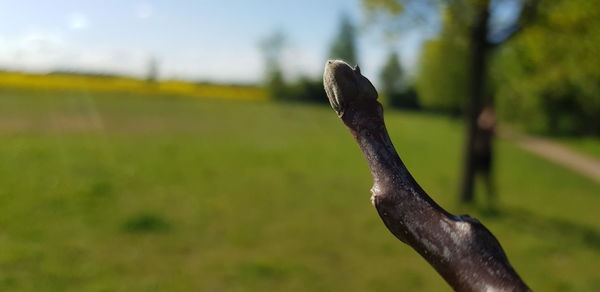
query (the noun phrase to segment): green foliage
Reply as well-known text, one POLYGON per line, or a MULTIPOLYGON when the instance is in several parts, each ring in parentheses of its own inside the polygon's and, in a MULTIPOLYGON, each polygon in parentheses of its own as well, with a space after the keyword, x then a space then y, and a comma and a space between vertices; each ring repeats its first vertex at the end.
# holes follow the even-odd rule
POLYGON ((158 79, 159 68, 158 67, 158 62, 156 58, 150 58, 148 62, 148 73, 147 71, 146 81, 150 83, 155 83, 158 79))
POLYGON ((357 59, 356 36, 356 30, 349 17, 345 14, 343 14, 340 19, 339 31, 331 46, 329 54, 329 59, 339 59, 343 60, 352 65, 356 65, 358 61, 357 59))
POLYGON ((444 19, 444 23, 443 30, 438 39, 428 40, 423 46, 420 58, 419 70, 416 80, 416 89, 423 107, 428 109, 456 113, 461 112, 464 106, 468 92, 468 41, 464 35, 456 32, 457 27, 451 13, 446 11, 444 19))
POLYGON ((380 91, 385 94, 396 93, 402 92, 405 88, 405 82, 402 69, 399 60, 399 56, 395 51, 390 52, 386 61, 380 73, 380 78, 381 84, 380 91))
POLYGON ((599 52, 600 36, 600 2, 596 1, 577 0, 569 1, 545 2, 545 6, 541 7, 537 21, 510 43, 495 60, 498 66, 497 79, 499 113, 505 118, 518 123, 533 131, 554 134, 600 134, 600 56, 599 52))
POLYGON ((322 78, 312 78, 305 76, 301 77, 287 88, 285 93, 286 100, 293 101, 312 102, 328 104, 328 99, 324 89, 322 78))
POLYGON ((324 90, 323 83, 321 78, 312 78, 308 76, 302 76, 293 82, 284 83, 282 79, 277 79, 273 80, 266 85, 271 99, 280 102, 298 102, 319 103, 326 104, 328 103, 328 99, 324 90))
MULTIPOLYGON (((267 71, 266 76, 266 88, 272 100, 282 101, 328 103, 328 99, 324 90, 321 77, 314 78, 307 76, 303 76, 292 82, 285 82, 280 62, 281 54, 284 43, 283 35, 279 33, 271 36, 263 41, 262 46, 265 54, 267 71)), ((342 59, 349 63, 356 63, 356 35, 355 28, 350 19, 347 15, 343 15, 340 19, 340 25, 339 32, 332 44, 330 51, 329 58, 342 59)))
POLYGON ((400 63, 398 54, 395 52, 391 52, 388 56, 388 58, 380 73, 381 86, 379 92, 384 95, 388 102, 392 107, 414 109, 419 107, 417 96, 414 89, 408 87, 406 83, 400 63))
MULTIPOLYGON (((276 32, 262 41, 261 45, 265 58, 265 65, 266 69, 265 76, 265 87, 271 100, 280 101, 309 102, 327 103, 328 99, 324 90, 321 78, 314 79, 309 77, 303 76, 294 82, 286 82, 283 71, 281 61, 281 56, 285 43, 285 36, 280 32, 276 32)), ((336 41, 335 49, 339 50, 340 54, 349 54, 348 56, 353 58, 355 54, 354 49, 354 29, 345 16, 342 20, 341 34, 336 41), (344 50, 349 46, 349 51, 344 50)))
POLYGON ((275 70, 268 73, 265 86, 270 99, 273 100, 283 100, 287 97, 288 93, 288 88, 286 83, 284 79, 283 72, 279 70, 275 70))
MULTIPOLYGON (((160 96, 105 94, 89 91, 83 93, 15 92, 0 91, 0 217, 0 291, 443 291, 450 290, 438 274, 412 249, 391 236, 368 201, 371 178, 365 162, 349 134, 330 108, 312 106, 160 96), (170 227, 166 233, 159 226, 166 222, 170 227)), ((599 260, 598 184, 504 142, 500 142, 497 169, 501 216, 490 217, 469 209, 497 236, 518 273, 537 291, 599 291, 597 267, 599 260)), ((460 123, 444 117, 388 110, 385 121, 404 161, 422 187, 451 212, 466 212, 453 208, 463 131, 460 123)))
MULTIPOLYGON (((427 27, 433 27, 439 25, 438 16, 440 8, 449 3, 456 3, 456 1, 434 0, 362 0, 361 3, 365 14, 366 22, 369 26, 378 27, 382 31, 385 38, 391 41, 397 41, 399 36, 405 31, 427 27)), ((461 15, 464 15, 464 11, 461 15)))
POLYGON ((390 105, 397 108, 409 109, 413 109, 413 110, 421 108, 418 94, 414 86, 409 86, 402 92, 398 94, 392 95, 389 96, 390 105))
POLYGON ((404 8, 403 1, 395 0, 363 0, 362 3, 364 7, 367 11, 371 11, 382 10, 386 11, 393 15, 397 15, 403 12, 404 8))

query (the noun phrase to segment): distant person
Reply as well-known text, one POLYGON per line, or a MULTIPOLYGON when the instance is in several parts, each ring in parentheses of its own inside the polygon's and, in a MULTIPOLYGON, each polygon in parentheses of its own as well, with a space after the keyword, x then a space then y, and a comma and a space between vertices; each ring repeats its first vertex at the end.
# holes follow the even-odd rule
POLYGON ((477 129, 479 133, 476 136, 474 147, 475 157, 475 176, 481 176, 484 180, 487 192, 489 202, 491 207, 494 207, 495 203, 496 192, 494 184, 492 171, 493 169, 493 141, 496 129, 496 116, 494 108, 490 105, 485 105, 479 115, 477 123, 477 129))

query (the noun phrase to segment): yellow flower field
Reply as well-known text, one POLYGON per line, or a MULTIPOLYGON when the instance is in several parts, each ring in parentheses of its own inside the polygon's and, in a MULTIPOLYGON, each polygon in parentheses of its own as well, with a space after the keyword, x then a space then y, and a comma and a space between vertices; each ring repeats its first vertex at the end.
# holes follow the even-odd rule
POLYGON ((263 88, 252 86, 227 85, 194 83, 190 82, 175 80, 161 81, 154 83, 147 82, 143 80, 127 77, 99 76, 95 76, 71 74, 36 74, 13 72, 0 72, 0 87, 4 88, 23 89, 30 89, 50 91, 81 91, 104 92, 114 92, 157 95, 155 94, 170 95, 168 94, 205 98, 216 98, 261 101, 268 100, 266 92, 263 88))

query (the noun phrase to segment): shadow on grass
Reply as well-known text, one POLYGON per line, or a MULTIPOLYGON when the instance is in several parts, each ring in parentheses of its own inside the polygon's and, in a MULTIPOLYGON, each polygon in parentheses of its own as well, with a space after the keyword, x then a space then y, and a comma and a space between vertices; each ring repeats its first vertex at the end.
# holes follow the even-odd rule
POLYGON ((141 213, 130 217, 124 222, 122 226, 122 230, 129 233, 159 233, 169 231, 171 228, 171 224, 164 218, 161 215, 152 213, 141 213))
POLYGON ((571 245, 576 244, 586 246, 595 250, 600 250, 600 231, 593 227, 558 218, 536 214, 530 211, 521 208, 507 207, 501 210, 497 209, 483 209, 479 210, 480 216, 486 221, 497 221, 503 224, 521 232, 527 232, 549 240, 554 240, 563 242, 567 242, 571 245))

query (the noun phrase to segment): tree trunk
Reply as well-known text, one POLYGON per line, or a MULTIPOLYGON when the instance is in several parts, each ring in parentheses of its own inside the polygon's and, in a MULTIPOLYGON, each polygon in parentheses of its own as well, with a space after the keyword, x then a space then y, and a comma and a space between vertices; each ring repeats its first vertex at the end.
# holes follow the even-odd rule
POLYGON ((353 69, 342 61, 328 61, 324 73, 325 90, 332 106, 356 140, 367 161, 374 180, 371 201, 386 226, 398 239, 409 245, 425 258, 456 291, 528 291, 529 289, 511 266, 497 239, 477 220, 465 215, 461 216, 452 215, 435 203, 415 181, 397 154, 388 134, 384 123, 382 106, 377 100, 377 93, 370 81, 361 75, 358 67, 353 69))
POLYGON ((469 95, 466 107, 466 129, 467 129, 463 160, 463 171, 460 189, 460 199, 462 203, 472 202, 474 199, 474 186, 476 171, 477 158, 475 148, 475 144, 480 135, 477 123, 478 118, 485 100, 488 66, 487 61, 489 48, 487 39, 488 35, 489 5, 486 0, 480 8, 470 36, 469 95))

